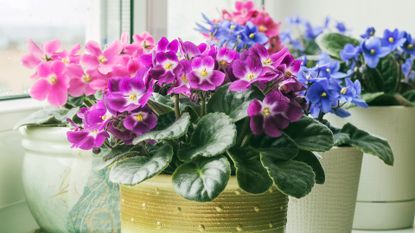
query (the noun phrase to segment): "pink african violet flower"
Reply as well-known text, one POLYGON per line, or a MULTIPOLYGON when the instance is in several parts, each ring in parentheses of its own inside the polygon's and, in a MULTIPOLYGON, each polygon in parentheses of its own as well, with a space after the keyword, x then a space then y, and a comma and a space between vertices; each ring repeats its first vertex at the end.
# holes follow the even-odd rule
POLYGON ((68 51, 65 50, 60 53, 60 60, 65 64, 79 64, 80 60, 80 48, 81 48, 79 44, 77 44, 68 51))
POLYGON ((254 135, 260 135, 264 133, 271 137, 278 137, 282 135, 282 130, 288 127, 289 123, 297 121, 303 116, 303 112, 301 106, 297 104, 288 98, 278 91, 273 91, 265 96, 264 100, 262 101, 255 99, 249 104, 248 109, 248 115, 250 118, 250 127, 254 135))
POLYGON ((236 10, 232 15, 233 21, 239 24, 245 25, 253 16, 257 14, 257 12, 255 8, 255 4, 250 0, 246 1, 236 1, 235 6, 236 10))
POLYGON ((68 83, 69 79, 65 73, 65 65, 61 62, 57 61, 50 63, 41 63, 38 68, 38 78, 35 83, 30 90, 30 94, 34 99, 41 100, 47 99, 50 104, 57 106, 62 106, 66 103, 67 99, 68 87, 68 83))
POLYGON ((82 66, 74 64, 67 66, 67 74, 70 80, 69 87, 68 91, 71 96, 78 97, 82 95, 90 95, 94 94, 98 90, 104 90, 107 86, 107 79, 101 74, 96 70, 89 70, 85 71, 82 66))
POLYGON ((157 123, 157 118, 155 114, 148 108, 140 108, 131 113, 125 118, 123 122, 123 126, 127 129, 134 132, 136 135, 140 135, 150 131, 151 130, 156 127, 157 123))
POLYGON ((94 69, 99 71, 100 73, 105 75, 111 72, 114 66, 117 62, 117 59, 120 54, 122 50, 122 43, 118 41, 112 43, 109 47, 102 51, 98 43, 94 42, 95 41, 91 41, 86 44, 85 48, 88 53, 82 56, 82 62, 86 66, 88 70, 94 69))
POLYGON ((22 61, 23 65, 28 68, 34 68, 43 62, 53 61, 54 60, 60 58, 61 55, 59 49, 60 51, 60 41, 56 40, 54 40, 47 42, 42 46, 39 46, 36 44, 31 40, 29 40, 28 45, 28 47, 29 53, 23 56, 22 61))
POLYGON ((265 11, 260 11, 251 20, 254 25, 257 26, 259 31, 265 33, 266 36, 269 37, 277 36, 279 34, 279 30, 280 24, 274 21, 270 15, 265 11))
POLYGON ((133 39, 134 43, 132 44, 139 44, 143 50, 143 51, 147 53, 151 51, 154 47, 155 46, 154 39, 148 32, 144 32, 141 34, 137 34, 133 35, 133 39))
POLYGON ((215 66, 215 60, 210 56, 205 56, 203 57, 197 57, 192 60, 191 64, 192 72, 189 78, 191 88, 199 90, 206 91, 214 90, 224 82, 225 75, 222 71, 214 70, 215 66))

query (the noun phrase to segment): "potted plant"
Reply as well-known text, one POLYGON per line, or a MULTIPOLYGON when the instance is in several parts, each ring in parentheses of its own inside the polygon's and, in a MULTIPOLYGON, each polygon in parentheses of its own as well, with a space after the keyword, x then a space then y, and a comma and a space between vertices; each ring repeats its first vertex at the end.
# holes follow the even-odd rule
MULTIPOLYGON (((368 107, 360 98, 360 86, 359 82, 350 83, 350 79, 345 79, 348 75, 334 70, 330 72, 325 69, 339 66, 339 62, 332 60, 328 56, 324 56, 318 61, 311 62, 303 61, 311 66, 318 65, 311 68, 303 67, 299 72, 298 76, 305 89, 303 93, 306 97, 308 106, 305 110, 305 114, 312 116, 329 127, 335 136, 335 143, 337 147, 323 154, 323 166, 329 172, 325 175, 319 174, 316 178, 322 182, 327 178, 325 185, 319 187, 307 197, 298 200, 292 197, 289 206, 287 232, 314 232, 319 233, 326 232, 330 233, 337 232, 350 232, 352 227, 353 215, 359 178, 362 151, 378 156, 390 166, 393 162, 393 157, 389 145, 385 140, 372 136, 350 124, 340 129, 332 127, 324 118, 325 113, 334 113, 343 117, 350 115, 344 108, 344 104, 356 104, 362 107, 368 107), (347 175, 347 179, 343 179, 343 175, 347 175)), ((243 34, 244 30, 232 17, 223 17, 219 19, 210 20, 204 16, 208 26, 199 25, 199 30, 206 35, 209 40, 219 46, 223 46, 240 48, 249 47, 249 45, 237 40, 241 38, 245 38, 243 34)), ((313 51, 317 54, 318 47, 313 39, 319 35, 325 30, 330 30, 332 22, 326 20, 324 27, 314 27, 308 22, 298 19, 305 24, 306 31, 310 33, 308 39, 304 38, 300 39, 306 48, 294 52, 299 55, 304 55, 304 52, 313 51)), ((335 29, 343 33, 348 31, 342 22, 335 22, 335 29)), ((294 74, 298 72, 301 62, 297 60, 295 68, 288 70, 294 74)), ((248 9, 244 11, 246 15, 259 15, 248 9)), ((312 156, 300 155, 298 159, 308 160, 312 156)), ((287 35, 281 35, 282 41, 286 40, 287 35)), ((244 25, 249 28, 250 23, 244 25)))
POLYGON ((344 125, 341 129, 333 127, 325 118, 326 114, 336 115, 343 118, 351 115, 345 108, 351 105, 366 108, 367 104, 361 99, 361 88, 359 80, 352 81, 347 73, 343 73, 338 68, 341 62, 331 59, 327 54, 322 54, 317 61, 305 61, 298 75, 299 79, 306 87, 305 94, 309 107, 306 112, 315 118, 329 126, 334 135, 334 148, 321 156, 322 165, 325 171, 325 184, 315 188, 311 194, 302 199, 290 199, 288 215, 287 233, 305 232, 316 233, 351 233, 357 193, 363 152, 377 156, 385 163, 389 165, 393 165, 393 155, 388 143, 384 140, 371 135, 349 123, 344 125))
MULTIPOLYGON (((409 33, 397 29, 391 30, 385 30, 382 37, 375 36, 375 28, 368 28, 360 40, 336 33, 324 34, 317 38, 317 42, 322 50, 327 52, 334 58, 341 62, 340 69, 351 74, 351 80, 360 80, 364 99, 369 105, 369 109, 351 109, 352 116, 346 120, 355 124, 361 128, 377 134, 389 140, 396 157, 395 167, 386 167, 369 157, 365 157, 363 167, 354 224, 354 228, 361 229, 398 229, 413 226, 413 212, 415 208, 415 185, 413 181, 415 173, 411 165, 415 163, 415 159, 412 153, 415 149, 411 140, 415 135, 415 126, 412 122, 415 115, 414 100, 414 72, 413 57, 415 53, 415 42, 409 33)), ((344 124, 345 121, 332 120, 339 125, 344 124)))
MULTIPOLYGON (((35 113, 16 125, 23 137, 22 144, 25 150, 25 155, 23 165, 23 184, 28 205, 33 215, 41 229, 50 232, 120 232, 119 205, 119 190, 117 185, 112 183, 108 179, 108 169, 100 169, 102 165, 101 159, 96 157, 91 152, 72 148, 66 137, 71 125, 79 121, 77 114, 79 109, 93 104, 102 91, 107 88, 107 80, 118 73, 114 71, 109 72, 102 63, 108 65, 115 60, 95 61, 93 55, 110 57, 121 61, 120 49, 128 37, 124 36, 122 40, 112 44, 103 52, 95 42, 88 42, 86 48, 87 54, 81 54, 79 44, 68 50, 62 49, 59 41, 55 40, 47 42, 42 46, 29 41, 29 53, 22 58, 23 65, 34 70, 32 77, 34 82, 29 94, 34 98, 40 100, 47 100, 52 106, 35 113)), ((135 42, 128 46, 131 61, 135 53, 141 53, 145 49, 151 48, 153 39, 147 33, 134 36, 135 42)), ((134 72, 134 62, 129 62, 130 66, 117 70, 117 72, 134 72)), ((127 51, 122 58, 127 58, 127 51)))

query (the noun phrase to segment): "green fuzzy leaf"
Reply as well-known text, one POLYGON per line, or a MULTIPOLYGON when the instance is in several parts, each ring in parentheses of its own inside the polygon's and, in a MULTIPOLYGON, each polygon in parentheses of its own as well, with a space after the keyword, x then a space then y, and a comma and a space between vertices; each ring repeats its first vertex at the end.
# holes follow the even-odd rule
POLYGON ((27 117, 17 123, 14 127, 14 129, 24 126, 35 126, 56 127, 62 127, 67 126, 67 119, 71 119, 75 116, 79 109, 80 108, 74 108, 69 110, 65 109, 50 108, 48 109, 43 109, 35 112, 31 114, 27 117))
POLYGON ((340 59, 340 52, 345 46, 347 44, 359 45, 359 41, 355 39, 345 35, 338 33, 326 33, 322 34, 316 38, 316 42, 322 51, 325 52, 334 57, 340 59))
POLYGON ((370 68, 368 67, 365 71, 363 75, 365 80, 365 84, 367 87, 367 92, 383 92, 387 94, 392 94, 396 93, 398 87, 402 76, 401 67, 397 60, 395 59, 393 55, 388 55, 380 60, 376 68, 370 68))
POLYGON ((148 102, 148 106, 158 115, 162 115, 174 111, 173 103, 169 97, 161 95, 157 93, 153 93, 152 97, 150 98, 148 102))
POLYGON ((285 161, 277 160, 268 157, 261 154, 260 158, 262 163, 267 170, 274 182, 281 192, 294 197, 299 198, 303 197, 309 193, 312 189, 315 183, 315 175, 313 170, 310 166, 303 162, 292 160, 285 161))
POLYGON ((344 133, 339 132, 334 134, 334 146, 339 146, 348 144, 350 139, 349 135, 345 133, 344 133))
POLYGON ((376 99, 381 96, 384 95, 384 92, 375 92, 373 93, 365 93, 361 95, 361 99, 365 101, 365 102, 369 104, 376 99))
POLYGON ((188 113, 184 113, 184 114, 172 124, 166 128, 161 130, 153 131, 144 134, 137 137, 133 140, 133 144, 137 144, 144 141, 149 140, 154 140, 158 141, 163 140, 170 140, 179 138, 186 134, 187 131, 191 123, 190 120, 190 116, 188 113))
POLYGON ((299 151, 297 146, 296 145, 288 136, 283 135, 278 138, 271 138, 267 137, 266 139, 262 140, 261 145, 257 150, 263 154, 263 155, 271 157, 275 159, 284 160, 288 160, 292 159, 297 156, 297 155, 299 151))
POLYGON ((415 103, 415 90, 411 90, 406 92, 403 94, 403 97, 407 99, 409 101, 413 103, 415 103))
POLYGON ((179 167, 178 167, 173 175, 173 184, 176 192, 185 198, 189 200, 204 202, 212 201, 214 199, 224 190, 230 177, 230 164, 226 157, 222 156, 217 157, 207 158, 199 158, 187 163, 183 164, 179 167))
POLYGON ((243 93, 229 91, 229 85, 225 85, 217 89, 215 93, 212 96, 207 105, 207 112, 221 112, 226 114, 230 117, 235 121, 237 121, 246 117, 247 117, 247 109, 250 102, 253 98, 252 91, 241 92, 243 93))
POLYGON ((310 151, 322 152, 327 151, 331 149, 334 143, 333 135, 331 131, 328 127, 321 123, 309 117, 303 117, 302 119, 296 122, 290 124, 288 128, 284 130, 284 133, 292 139, 300 149, 310 151))
POLYGON ((309 165, 313 170, 315 174, 315 179, 317 184, 324 184, 325 180, 325 173, 323 168, 319 160, 316 155, 311 152, 307 151, 300 151, 300 152, 296 158, 294 159, 297 161, 303 162, 309 165))
POLYGON ((228 151, 228 153, 233 161, 236 168, 236 174, 238 183, 240 188, 250 193, 256 194, 266 192, 271 186, 273 182, 269 176, 267 171, 261 163, 259 153, 253 150, 246 148, 235 148, 228 151))
POLYGON ((135 185, 160 173, 168 166, 172 159, 173 155, 173 148, 169 144, 165 144, 160 146, 157 146, 150 151, 150 155, 146 156, 146 155, 131 157, 120 161, 114 164, 111 169, 110 174, 110 180, 115 183, 123 184, 128 185, 135 185))
POLYGON ((386 94, 380 95, 373 99, 369 102, 367 103, 371 106, 413 106, 413 104, 400 94, 396 93, 397 94, 386 94))
POLYGON ((181 150, 178 155, 182 161, 189 161, 195 158, 200 157, 211 157, 222 154, 228 149, 232 147, 236 140, 236 127, 231 118, 223 113, 209 113, 201 118, 197 124, 195 128, 191 137, 191 145, 181 150))
POLYGON ((391 148, 389 144, 386 140, 373 136, 364 131, 357 128, 351 124, 347 122, 340 131, 347 134, 348 134, 350 138, 349 143, 354 147, 365 153, 371 154, 376 156, 383 160, 387 165, 393 165, 394 161, 393 153, 391 148))

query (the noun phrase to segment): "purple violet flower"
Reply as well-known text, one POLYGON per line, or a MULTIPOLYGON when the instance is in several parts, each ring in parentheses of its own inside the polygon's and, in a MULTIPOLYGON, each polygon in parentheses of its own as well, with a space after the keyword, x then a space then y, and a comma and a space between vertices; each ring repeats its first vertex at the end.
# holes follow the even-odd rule
POLYGON ((76 129, 73 131, 68 131, 67 133, 67 137, 68 141, 72 144, 73 147, 79 148, 84 150, 88 150, 102 146, 105 141, 109 136, 109 135, 106 131, 97 129, 91 130, 80 129, 76 129))
POLYGON ((148 100, 152 94, 152 85, 146 85, 143 78, 147 75, 146 69, 141 69, 137 74, 136 78, 131 78, 127 77, 119 79, 114 79, 110 80, 110 91, 104 96, 104 100, 109 110, 114 113, 118 112, 131 111, 139 107, 145 106, 148 100))
POLYGON ((263 68, 260 60, 258 56, 247 56, 244 60, 240 59, 234 61, 232 65, 232 69, 233 73, 238 80, 232 82, 229 88, 232 91, 237 91, 239 92, 247 90, 253 83, 260 81, 267 81, 271 79, 262 75, 263 68))
POLYGON ((191 88, 204 91, 209 91, 214 90, 224 82, 225 75, 222 71, 214 70, 215 66, 215 60, 210 56, 203 56, 201 57, 197 57, 192 60, 191 64, 192 70, 191 74, 189 78, 191 88))
POLYGON ((192 71, 191 62, 187 60, 182 60, 179 65, 175 72, 176 79, 174 84, 172 88, 168 91, 168 94, 174 93, 175 94, 183 94, 189 96, 190 96, 191 92, 190 91, 190 86, 189 75, 190 77, 192 71))
POLYGON ((221 47, 217 53, 216 58, 218 62, 221 67, 224 67, 232 63, 234 60, 239 58, 239 53, 236 51, 232 49, 226 48, 228 47, 223 47, 222 49, 221 47))
POLYGON ((392 31, 391 31, 387 29, 384 31, 384 35, 382 39, 382 45, 388 47, 392 51, 403 45, 405 41, 405 38, 403 38, 403 33, 398 30, 399 29, 395 29, 392 31))
POLYGON ((282 130, 288 127, 289 123, 297 121, 302 117, 303 113, 301 106, 295 102, 291 102, 291 100, 278 91, 274 91, 265 96, 262 102, 256 99, 251 102, 248 107, 248 115, 250 118, 250 127, 254 135, 260 135, 264 133, 271 137, 278 137, 282 134, 282 130))
POLYGON ((156 127, 157 123, 157 118, 155 114, 148 108, 144 107, 145 108, 140 108, 131 113, 125 118, 123 122, 123 126, 127 129, 133 132, 137 135, 140 135, 150 131, 151 130, 156 127))

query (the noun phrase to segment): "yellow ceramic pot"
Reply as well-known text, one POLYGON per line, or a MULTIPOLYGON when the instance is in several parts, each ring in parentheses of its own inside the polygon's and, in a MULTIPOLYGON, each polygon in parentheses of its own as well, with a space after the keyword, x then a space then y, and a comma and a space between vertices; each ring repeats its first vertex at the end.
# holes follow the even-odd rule
POLYGON ((225 191, 217 198, 212 202, 201 203, 187 200, 175 193, 172 183, 171 176, 164 175, 160 175, 135 186, 121 186, 121 209, 122 233, 148 233, 152 232, 163 233, 188 233, 201 232, 224 233, 240 232, 265 233, 284 233, 287 219, 287 208, 288 200, 287 196, 281 193, 275 188, 270 189, 267 193, 255 195, 247 193, 239 189, 237 182, 235 177, 231 177, 225 191))

